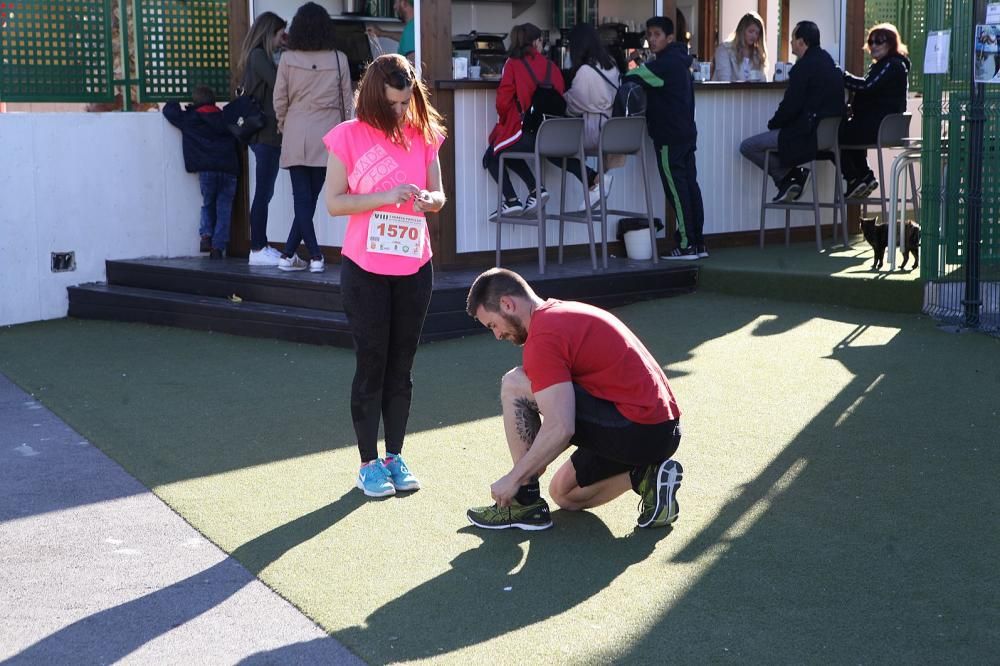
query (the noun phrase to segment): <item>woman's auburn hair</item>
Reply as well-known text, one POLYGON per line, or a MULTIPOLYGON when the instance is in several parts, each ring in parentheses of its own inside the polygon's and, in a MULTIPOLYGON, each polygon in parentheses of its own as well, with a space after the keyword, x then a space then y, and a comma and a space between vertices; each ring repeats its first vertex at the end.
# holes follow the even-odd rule
POLYGON ((877 24, 869 30, 866 39, 864 50, 870 52, 868 41, 875 37, 881 38, 886 40, 889 47, 887 56, 897 54, 903 56, 908 56, 908 47, 903 42, 895 25, 886 22, 877 24))
POLYGON ((383 132, 388 139, 399 145, 406 145, 406 140, 403 130, 387 100, 385 89, 387 85, 401 91, 412 87, 412 95, 404 122, 419 131, 428 146, 444 138, 446 134, 443 118, 431 104, 425 84, 420 80, 408 59, 398 54, 385 54, 378 57, 367 66, 360 82, 356 96, 356 117, 361 121, 383 132))

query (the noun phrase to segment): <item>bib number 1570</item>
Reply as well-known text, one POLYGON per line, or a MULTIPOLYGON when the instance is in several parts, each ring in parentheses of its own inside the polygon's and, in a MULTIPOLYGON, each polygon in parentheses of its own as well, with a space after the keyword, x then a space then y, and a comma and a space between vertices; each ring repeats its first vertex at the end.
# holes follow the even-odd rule
POLYGON ((423 254, 426 224, 424 217, 397 213, 389 213, 382 211, 377 211, 372 214, 369 225, 367 248, 370 252, 417 258, 421 258, 423 254))

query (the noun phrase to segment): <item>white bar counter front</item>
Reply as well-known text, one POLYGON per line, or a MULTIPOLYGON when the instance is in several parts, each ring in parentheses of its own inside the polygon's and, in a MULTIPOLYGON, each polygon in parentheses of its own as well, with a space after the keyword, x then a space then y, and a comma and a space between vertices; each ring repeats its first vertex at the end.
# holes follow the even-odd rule
MULTIPOLYGON (((740 155, 739 146, 744 138, 764 131, 788 85, 784 83, 695 83, 696 121, 698 128, 697 170, 705 208, 705 235, 755 231, 759 230, 761 171, 740 155)), ((495 100, 498 81, 468 80, 438 81, 440 87, 455 90, 454 133, 456 190, 451 197, 456 209, 456 253, 495 250, 496 229, 487 219, 497 205, 497 187, 481 163, 489 133, 496 121, 495 100)), ((611 208, 642 211, 645 207, 637 159, 631 156, 624 167, 609 172, 615 176, 609 200, 611 208)), ((537 230, 532 227, 505 225, 502 231, 502 249, 537 247, 537 230)), ((663 219, 665 202, 650 142, 647 169, 655 216, 663 219)), ((559 212, 559 170, 546 162, 544 184, 552 196, 546 208, 549 213, 559 212)), ((820 198, 827 201, 832 196, 833 167, 831 162, 820 162, 820 198)), ((579 209, 585 192, 577 179, 570 176, 567 181, 568 210, 579 209)), ((586 244, 588 235, 583 224, 566 224, 565 245, 586 244)), ((791 226, 813 226, 811 213, 792 212, 791 226)), ((767 228, 784 228, 784 212, 768 211, 767 228)), ((558 223, 551 220, 547 228, 547 246, 558 245, 558 223)), ((525 187, 517 176, 510 176, 522 202, 526 196, 525 187)), ((615 240, 617 217, 609 223, 608 239, 615 240)), ((823 224, 831 222, 831 211, 823 211, 823 224)), ((802 199, 810 198, 809 189, 802 199)), ((775 195, 770 187, 768 197, 775 195)))

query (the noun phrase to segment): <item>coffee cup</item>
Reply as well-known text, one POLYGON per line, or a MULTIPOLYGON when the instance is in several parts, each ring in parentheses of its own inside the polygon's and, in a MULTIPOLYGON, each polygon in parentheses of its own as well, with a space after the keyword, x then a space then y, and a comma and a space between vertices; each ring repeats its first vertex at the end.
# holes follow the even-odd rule
POLYGON ((711 61, 704 61, 699 64, 701 79, 704 81, 711 81, 711 69, 712 65, 711 61))
POLYGON ((477 65, 473 65, 469 67, 469 74, 470 78, 475 79, 481 79, 481 66, 477 65))
POLYGON ((752 82, 759 82, 763 80, 763 75, 761 70, 755 69, 751 69, 749 79, 752 82))
POLYGON ((468 77, 468 57, 453 57, 453 79, 464 79, 468 77))

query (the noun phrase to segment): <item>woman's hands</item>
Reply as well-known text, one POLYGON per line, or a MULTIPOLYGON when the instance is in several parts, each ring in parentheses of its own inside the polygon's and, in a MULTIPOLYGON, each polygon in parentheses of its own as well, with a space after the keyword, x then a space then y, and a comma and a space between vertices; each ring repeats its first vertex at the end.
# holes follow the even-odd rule
POLYGON ((414 200, 414 209, 419 212, 437 212, 444 206, 446 199, 443 193, 438 191, 421 190, 414 200))
POLYGON ((385 205, 396 204, 397 208, 412 198, 413 202, 413 207, 416 212, 437 212, 445 205, 445 198, 443 192, 422 189, 412 184, 402 184, 386 192, 386 198, 385 205))

